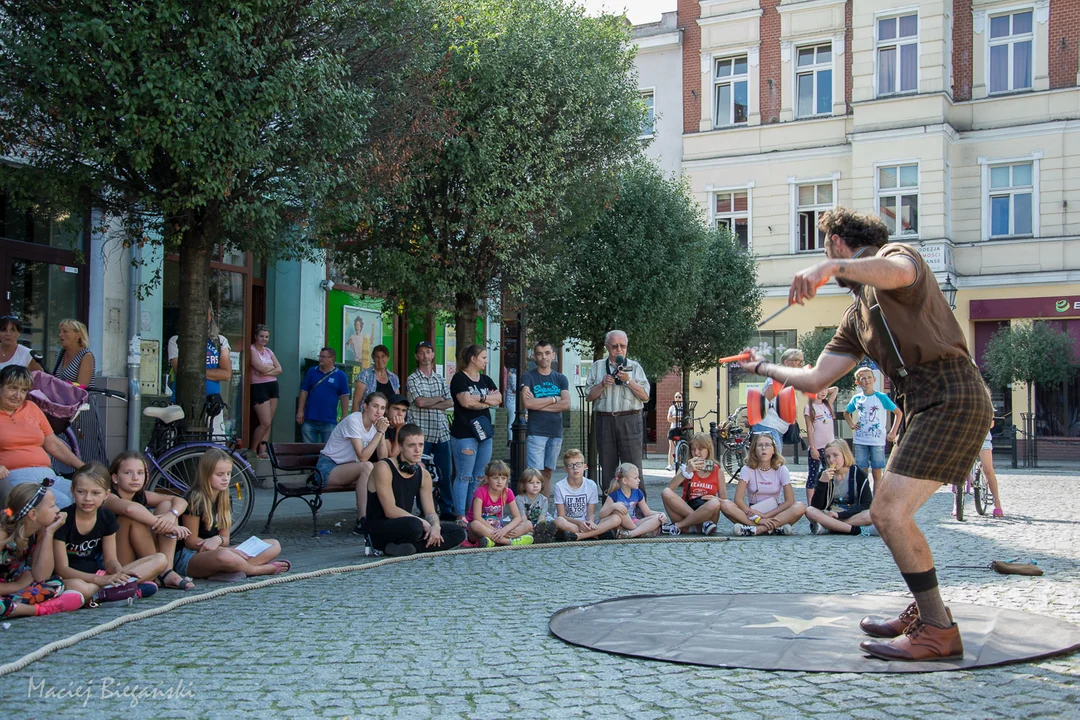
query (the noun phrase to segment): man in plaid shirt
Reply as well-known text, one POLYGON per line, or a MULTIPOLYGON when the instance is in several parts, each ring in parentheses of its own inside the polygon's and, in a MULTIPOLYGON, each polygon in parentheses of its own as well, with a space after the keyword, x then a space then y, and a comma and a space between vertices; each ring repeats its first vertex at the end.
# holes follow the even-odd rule
POLYGON ((423 430, 425 439, 424 454, 433 456, 439 475, 440 494, 439 501, 441 514, 453 515, 450 485, 452 478, 450 439, 449 428, 445 411, 454 406, 448 385, 443 377, 434 371, 434 350, 430 342, 425 340, 417 343, 414 354, 419 368, 408 377, 406 383, 407 395, 410 405, 407 415, 407 422, 416 424, 423 430))

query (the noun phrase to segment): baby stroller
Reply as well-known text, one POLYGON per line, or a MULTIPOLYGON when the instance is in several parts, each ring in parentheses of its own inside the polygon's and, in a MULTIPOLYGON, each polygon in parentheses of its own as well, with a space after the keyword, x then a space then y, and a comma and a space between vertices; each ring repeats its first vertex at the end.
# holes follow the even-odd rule
MULTIPOLYGON (((72 424, 81 412, 88 407, 89 392, 81 387, 55 377, 43 371, 32 371, 33 386, 28 396, 30 400, 39 406, 56 435, 69 446, 74 454, 81 457, 76 432, 72 429, 72 424)), ((69 476, 75 470, 54 459, 52 465, 55 472, 69 476)))

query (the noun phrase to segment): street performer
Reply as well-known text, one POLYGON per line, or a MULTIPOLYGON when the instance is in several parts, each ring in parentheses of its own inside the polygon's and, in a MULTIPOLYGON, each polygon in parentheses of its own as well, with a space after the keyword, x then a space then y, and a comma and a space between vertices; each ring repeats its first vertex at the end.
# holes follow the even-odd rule
POLYGON ((750 372, 779 381, 805 392, 821 392, 868 355, 890 379, 903 411, 905 429, 889 459, 871 507, 871 517, 915 599, 897 618, 863 618, 860 629, 877 639, 861 642, 862 651, 886 660, 917 661, 958 659, 964 655, 960 632, 940 596, 931 548, 913 519, 916 512, 942 485, 964 482, 975 460, 992 421, 992 406, 985 384, 970 356, 964 335, 926 262, 916 250, 904 244, 888 242, 888 231, 881 219, 839 207, 823 215, 818 228, 824 233, 826 260, 797 273, 789 289, 789 303, 803 304, 814 297, 822 282, 832 277, 855 298, 813 369, 800 369, 767 363, 753 350, 740 367, 750 372))

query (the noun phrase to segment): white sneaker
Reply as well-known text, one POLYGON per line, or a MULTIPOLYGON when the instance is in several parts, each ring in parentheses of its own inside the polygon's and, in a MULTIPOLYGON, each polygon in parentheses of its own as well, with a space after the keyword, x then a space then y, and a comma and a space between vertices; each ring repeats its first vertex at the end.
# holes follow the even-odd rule
POLYGON ((772 531, 772 534, 777 535, 789 536, 793 535, 793 530, 790 524, 785 524, 778 527, 772 531))
POLYGON ((827 528, 817 523, 811 523, 811 529, 813 535, 827 535, 831 532, 827 528))
POLYGON ((707 536, 711 536, 716 532, 717 528, 717 524, 710 521, 706 521, 702 526, 702 533, 707 536))
POLYGON ((756 536, 756 528, 739 524, 734 524, 733 529, 733 536, 756 536))
POLYGON ((879 533, 874 525, 872 525, 863 527, 864 534, 870 536, 879 536, 879 533))
POLYGON ((667 471, 673 471, 673 466, 670 464, 668 464, 665 469, 667 471))

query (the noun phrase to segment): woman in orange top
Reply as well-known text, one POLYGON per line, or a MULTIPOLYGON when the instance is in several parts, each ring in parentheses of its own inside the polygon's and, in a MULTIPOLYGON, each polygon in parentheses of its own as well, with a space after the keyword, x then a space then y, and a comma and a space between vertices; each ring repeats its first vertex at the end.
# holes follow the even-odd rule
MULTIPOLYGON (((0 370, 0 505, 4 501, 10 488, 23 483, 40 483, 45 478, 54 476, 50 456, 72 467, 80 467, 82 462, 54 433, 44 414, 37 405, 26 400, 33 383, 32 376, 25 367, 11 365, 0 370)), ((72 504, 70 481, 58 477, 51 489, 58 504, 62 507, 72 504)))

